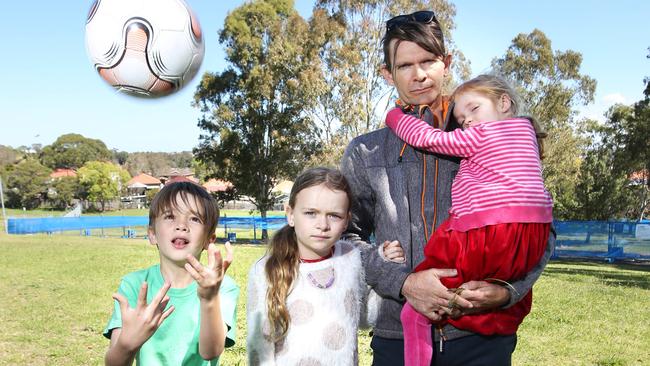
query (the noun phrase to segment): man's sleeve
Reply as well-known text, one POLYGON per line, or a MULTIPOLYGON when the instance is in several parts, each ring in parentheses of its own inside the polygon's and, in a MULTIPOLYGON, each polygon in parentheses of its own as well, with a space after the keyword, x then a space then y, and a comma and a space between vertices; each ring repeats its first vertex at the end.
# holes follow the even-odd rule
POLYGON ((507 287, 510 293, 510 299, 508 303, 502 307, 504 309, 509 307, 520 301, 532 288, 534 284, 541 275, 552 254, 553 249, 555 245, 556 235, 555 229, 551 224, 551 231, 548 238, 547 247, 544 254, 536 266, 522 279, 512 283, 512 288, 507 287))
POLYGON ((352 215, 347 231, 343 235, 344 239, 353 242, 361 251, 362 262, 366 275, 366 281, 381 297, 390 297, 398 300, 402 299, 401 294, 401 289, 406 277, 410 274, 410 270, 404 265, 386 261, 380 256, 376 246, 370 243, 370 237, 375 228, 374 217, 375 198, 368 181, 366 169, 363 163, 363 158, 358 151, 359 147, 354 140, 347 148, 341 161, 341 171, 348 181, 353 195, 353 200, 351 209, 352 215))

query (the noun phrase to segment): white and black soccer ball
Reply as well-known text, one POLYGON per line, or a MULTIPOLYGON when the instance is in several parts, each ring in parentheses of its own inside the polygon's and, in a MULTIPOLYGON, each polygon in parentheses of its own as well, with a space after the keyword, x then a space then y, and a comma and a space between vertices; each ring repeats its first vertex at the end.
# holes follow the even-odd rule
POLYGON ((201 30, 198 20, 184 0, 95 0, 89 12, 86 24, 86 46, 89 57, 101 77, 120 92, 143 97, 160 97, 176 92, 190 81, 198 71, 204 56, 204 44, 201 30))

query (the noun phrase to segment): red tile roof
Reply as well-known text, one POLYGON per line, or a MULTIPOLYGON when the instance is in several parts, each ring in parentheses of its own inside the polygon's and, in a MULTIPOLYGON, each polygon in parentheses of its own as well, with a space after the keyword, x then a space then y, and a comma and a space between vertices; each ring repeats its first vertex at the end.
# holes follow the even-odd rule
POLYGON ((56 168, 51 174, 50 172, 50 177, 53 178, 70 177, 74 177, 77 175, 75 171, 71 169, 63 168, 56 168))
POLYGON ((127 182, 127 186, 136 183, 141 183, 145 185, 160 185, 161 183, 162 182, 158 179, 154 177, 144 173, 140 173, 142 174, 137 175, 127 182))

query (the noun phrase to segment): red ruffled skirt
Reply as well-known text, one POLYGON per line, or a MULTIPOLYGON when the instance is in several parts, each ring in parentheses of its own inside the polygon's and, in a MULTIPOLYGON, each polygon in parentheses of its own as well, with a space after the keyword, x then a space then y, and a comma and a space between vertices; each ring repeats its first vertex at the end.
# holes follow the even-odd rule
MULTIPOLYGON (((490 278, 511 282, 523 278, 539 261, 545 252, 551 223, 508 223, 485 226, 464 232, 449 230, 447 220, 439 226, 428 242, 424 251, 426 259, 415 268, 416 272, 431 268, 455 268, 458 272, 457 277, 441 278, 442 283, 448 288, 456 288, 466 282, 473 280, 481 281, 490 278)), ((444 320, 457 328, 485 335, 506 335, 515 334, 518 327, 531 309, 532 299, 532 289, 519 302, 506 309, 496 309, 488 313, 468 315, 455 319, 444 320)))

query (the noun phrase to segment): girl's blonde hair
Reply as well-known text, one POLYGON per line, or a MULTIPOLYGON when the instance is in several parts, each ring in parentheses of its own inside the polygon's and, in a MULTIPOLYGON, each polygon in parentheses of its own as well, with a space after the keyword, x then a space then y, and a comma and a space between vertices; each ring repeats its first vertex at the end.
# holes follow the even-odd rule
MULTIPOLYGON (((487 96, 496 106, 503 94, 507 95, 511 102, 510 108, 507 112, 510 117, 514 117, 523 113, 523 105, 518 95, 512 87, 504 79, 494 75, 482 74, 458 86, 451 96, 452 101, 456 99, 459 95, 469 92, 473 92, 487 96)), ((544 158, 543 139, 547 137, 547 133, 543 131, 541 126, 533 117, 526 117, 530 120, 536 134, 540 159, 544 158)))
MULTIPOLYGON (((267 312, 270 324, 271 336, 276 342, 283 339, 286 335, 290 324, 290 316, 286 304, 286 300, 292 288, 298 273, 300 258, 298 244, 294 227, 286 225, 275 233, 268 248, 268 259, 265 265, 265 271, 268 288, 266 296, 267 312)), ((348 198, 348 203, 352 203, 351 191, 346 179, 339 170, 321 167, 307 169, 297 177, 291 189, 288 204, 291 208, 295 207, 297 194, 304 189, 323 184, 328 188, 332 190, 345 192, 348 198)))

